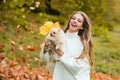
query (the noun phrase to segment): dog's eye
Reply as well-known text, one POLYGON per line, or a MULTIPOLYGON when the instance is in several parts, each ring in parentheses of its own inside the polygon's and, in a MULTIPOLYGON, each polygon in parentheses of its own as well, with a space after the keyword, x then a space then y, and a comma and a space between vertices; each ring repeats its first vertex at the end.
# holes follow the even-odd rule
POLYGON ((55 34, 55 32, 52 33, 55 34))

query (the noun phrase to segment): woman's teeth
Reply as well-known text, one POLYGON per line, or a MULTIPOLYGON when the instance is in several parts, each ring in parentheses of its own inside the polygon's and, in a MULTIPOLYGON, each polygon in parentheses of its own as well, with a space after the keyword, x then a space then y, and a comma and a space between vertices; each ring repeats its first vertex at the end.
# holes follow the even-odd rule
POLYGON ((72 27, 77 27, 77 25, 73 25, 72 23, 72 27))

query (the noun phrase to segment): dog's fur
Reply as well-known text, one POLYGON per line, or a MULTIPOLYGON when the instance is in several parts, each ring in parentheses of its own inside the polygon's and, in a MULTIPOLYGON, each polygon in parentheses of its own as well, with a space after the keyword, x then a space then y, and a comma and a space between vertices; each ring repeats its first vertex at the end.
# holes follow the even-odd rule
MULTIPOLYGON (((51 30, 46 37, 47 40, 51 42, 50 46, 51 45, 55 45, 55 49, 59 49, 58 48, 62 49, 63 48, 65 44, 64 37, 64 32, 59 28, 52 28, 51 30)), ((55 62, 59 60, 60 58, 60 57, 55 51, 55 50, 50 47, 47 49, 47 53, 48 51, 47 55, 46 53, 44 54, 43 52, 42 58, 43 60, 46 59, 45 62, 46 60, 46 66, 45 67, 47 71, 48 69, 48 73, 49 71, 52 75, 53 74, 55 62), (46 55, 48 56, 45 56, 46 55)), ((45 41, 42 46, 42 49, 44 49, 45 41)))

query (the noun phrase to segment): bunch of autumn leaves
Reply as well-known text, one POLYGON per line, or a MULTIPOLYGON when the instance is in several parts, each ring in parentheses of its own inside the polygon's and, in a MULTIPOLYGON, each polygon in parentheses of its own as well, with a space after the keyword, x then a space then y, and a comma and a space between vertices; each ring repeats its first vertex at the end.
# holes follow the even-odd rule
POLYGON ((25 65, 20 65, 18 61, 17 63, 17 60, 8 60, 8 59, 4 57, 4 55, 0 53, 0 80, 51 80, 52 78, 52 76, 45 70, 41 68, 32 68, 28 65, 24 64, 25 65))

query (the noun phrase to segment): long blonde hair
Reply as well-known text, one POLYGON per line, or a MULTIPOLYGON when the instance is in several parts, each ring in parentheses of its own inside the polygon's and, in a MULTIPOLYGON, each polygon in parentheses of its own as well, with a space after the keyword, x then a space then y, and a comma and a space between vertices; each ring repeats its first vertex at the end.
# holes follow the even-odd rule
POLYGON ((66 33, 69 28, 69 23, 71 19, 73 16, 73 15, 78 14, 82 15, 84 20, 83 23, 83 29, 79 29, 78 34, 79 35, 83 45, 83 49, 82 54, 77 58, 82 58, 87 57, 91 66, 93 65, 93 57, 92 48, 93 46, 92 45, 91 32, 91 26, 90 21, 88 17, 84 12, 80 11, 76 12, 73 13, 68 21, 68 23, 66 29, 64 30, 66 33))

